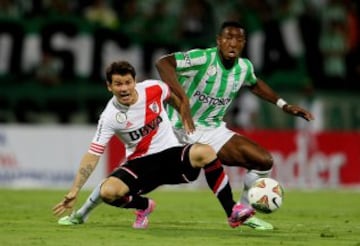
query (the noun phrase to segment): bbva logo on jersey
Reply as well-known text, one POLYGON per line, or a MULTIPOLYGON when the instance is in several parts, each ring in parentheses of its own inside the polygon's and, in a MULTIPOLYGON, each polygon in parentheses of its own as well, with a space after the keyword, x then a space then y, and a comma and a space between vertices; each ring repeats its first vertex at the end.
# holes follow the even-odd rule
POLYGON ((160 124, 163 120, 161 117, 162 116, 158 116, 149 122, 148 122, 142 127, 133 131, 129 132, 129 135, 132 141, 135 141, 141 138, 142 137, 144 137, 152 132, 158 128, 160 124))

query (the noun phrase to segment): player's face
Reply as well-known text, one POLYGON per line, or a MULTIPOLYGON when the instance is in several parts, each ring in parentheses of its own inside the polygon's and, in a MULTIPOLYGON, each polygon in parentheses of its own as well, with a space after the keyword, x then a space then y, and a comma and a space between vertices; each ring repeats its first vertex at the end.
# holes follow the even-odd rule
POLYGON ((113 93, 116 97, 119 103, 123 104, 124 105, 130 105, 134 104, 137 100, 138 95, 135 89, 136 83, 135 79, 133 78, 131 74, 121 75, 117 74, 113 74, 115 75, 112 75, 112 83, 107 82, 107 86, 109 91, 113 93))
POLYGON ((225 60, 233 60, 237 59, 240 55, 244 47, 246 41, 245 37, 245 33, 243 29, 242 28, 234 27, 226 27, 221 34, 217 36, 217 44, 221 57, 225 60))

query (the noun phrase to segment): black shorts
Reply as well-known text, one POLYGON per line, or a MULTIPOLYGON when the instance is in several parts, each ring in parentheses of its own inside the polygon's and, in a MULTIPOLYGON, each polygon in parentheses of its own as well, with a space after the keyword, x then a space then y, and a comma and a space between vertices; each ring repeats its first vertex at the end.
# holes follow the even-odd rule
POLYGON ((161 185, 170 184, 177 184, 188 183, 197 179, 198 178, 201 168, 192 168, 189 157, 189 151, 192 145, 184 145, 186 146, 172 147, 161 152, 146 156, 127 161, 113 172, 110 176, 117 177, 127 184, 130 190, 130 194, 146 194, 161 185))

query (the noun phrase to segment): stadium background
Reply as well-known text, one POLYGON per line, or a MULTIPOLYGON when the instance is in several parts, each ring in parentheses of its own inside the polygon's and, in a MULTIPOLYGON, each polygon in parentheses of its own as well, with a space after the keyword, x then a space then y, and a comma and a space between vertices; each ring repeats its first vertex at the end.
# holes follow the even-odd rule
MULTIPOLYGON (((64 188, 69 186, 82 154, 86 150, 91 139, 98 116, 110 96, 104 86, 104 67, 114 59, 125 59, 134 64, 138 72, 137 79, 158 78, 153 64, 160 55, 173 51, 214 46, 216 32, 221 22, 228 19, 240 20, 247 29, 248 39, 244 55, 253 61, 257 75, 266 81, 289 102, 302 104, 315 113, 316 121, 306 125, 283 113, 273 105, 250 98, 245 94, 249 101, 236 101, 228 114, 227 120, 231 127, 252 138, 269 149, 275 157, 276 164, 274 176, 289 187, 306 187, 321 188, 360 185, 359 155, 360 145, 360 46, 359 5, 358 1, 324 0, 320 1, 268 0, 218 1, 214 0, 118 1, 2 0, 0 6, 0 187, 53 187, 64 188)), ((92 186, 114 166, 122 156, 117 150, 118 143, 114 140, 106 153, 94 178, 87 185, 92 186)), ((243 170, 234 168, 228 170, 236 188, 240 188, 243 170)), ((202 187, 203 183, 201 179, 193 188, 202 187)))

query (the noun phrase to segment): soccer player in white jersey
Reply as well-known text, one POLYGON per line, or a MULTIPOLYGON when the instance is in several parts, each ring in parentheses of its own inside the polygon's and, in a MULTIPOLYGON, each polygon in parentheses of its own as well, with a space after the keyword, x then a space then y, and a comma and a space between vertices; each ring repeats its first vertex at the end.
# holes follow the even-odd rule
MULTIPOLYGON (((207 179, 210 189, 222 194, 217 196, 228 217, 228 222, 231 227, 236 227, 240 225, 255 213, 253 208, 239 204, 235 204, 227 176, 213 149, 209 145, 197 143, 182 145, 174 133, 162 101, 169 100, 176 106, 181 104, 177 97, 171 92, 166 84, 158 80, 147 80, 136 84, 135 77, 135 70, 129 62, 119 61, 111 64, 106 70, 107 88, 113 95, 100 117, 95 135, 92 141, 88 152, 84 154, 72 186, 61 202, 54 206, 53 211, 55 215, 60 215, 74 206, 79 192, 95 168, 111 137, 116 136, 125 144, 127 161, 121 165, 95 189, 95 196, 89 198, 85 206, 89 211, 102 201, 112 206, 136 209, 136 219, 132 227, 139 229, 148 227, 148 216, 153 210, 155 206, 155 201, 139 195, 147 193, 159 186, 165 184, 172 184, 189 183, 197 178, 202 167, 210 175, 207 179)), ((60 218, 59 223, 68 225, 83 223, 86 216, 82 211, 74 211, 72 215, 60 218)))
MULTIPOLYGON (((276 105, 285 112, 303 118, 308 121, 313 119, 312 114, 298 106, 289 104, 281 98, 263 81, 255 76, 252 63, 247 59, 241 57, 241 53, 245 45, 246 37, 244 28, 237 22, 224 22, 221 27, 216 40, 217 47, 205 49, 197 49, 165 55, 157 61, 156 66, 162 80, 166 82, 183 103, 182 122, 174 108, 168 107, 168 113, 174 127, 181 138, 185 138, 186 143, 190 140, 211 145, 217 153, 220 160, 224 165, 233 166, 240 166, 248 169, 244 182, 244 188, 240 200, 244 204, 248 204, 247 193, 248 189, 256 179, 269 176, 273 165, 273 159, 269 152, 249 139, 227 128, 223 119, 226 111, 230 104, 236 96, 241 86, 246 86, 253 93, 263 99, 276 105), (186 131, 192 131, 195 125, 196 131, 192 134, 188 135, 182 134, 186 131)), ((270 230, 274 227, 269 223, 254 216, 243 223, 257 230, 270 230)))

